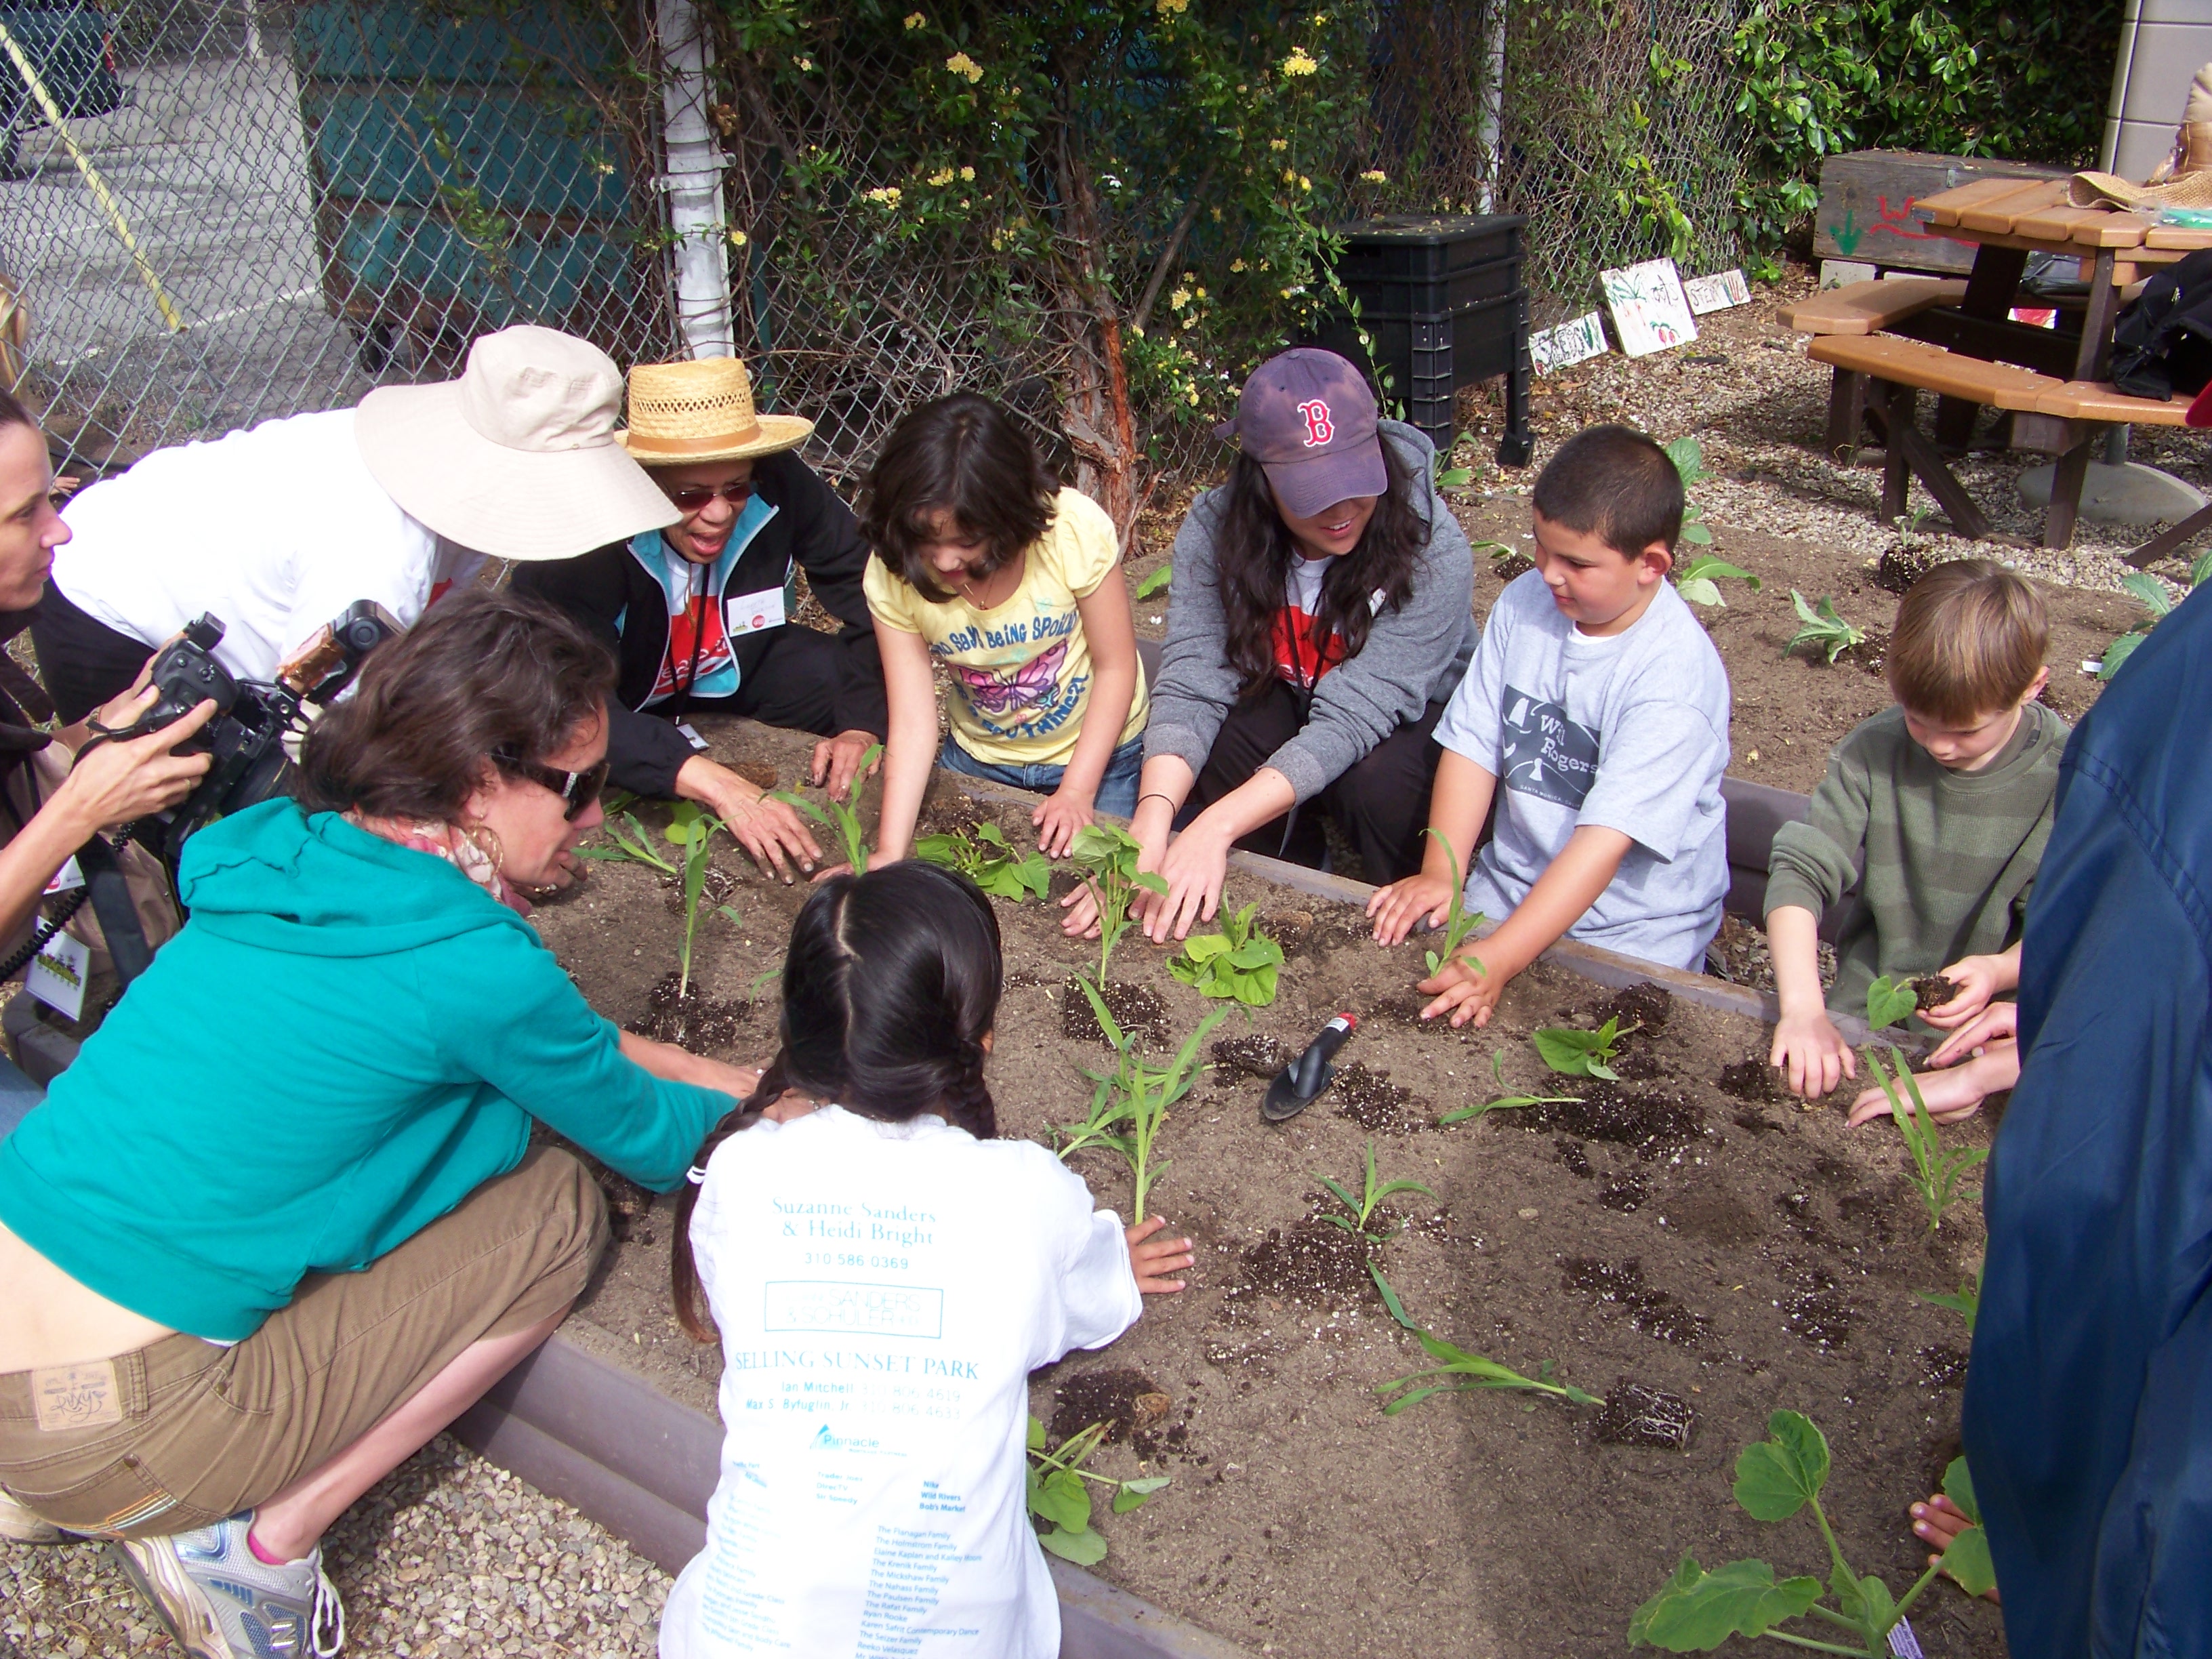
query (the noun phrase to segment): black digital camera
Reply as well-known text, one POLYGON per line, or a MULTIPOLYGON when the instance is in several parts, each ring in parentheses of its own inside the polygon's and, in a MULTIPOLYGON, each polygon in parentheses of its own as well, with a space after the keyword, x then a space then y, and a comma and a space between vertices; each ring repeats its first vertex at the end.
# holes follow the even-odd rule
POLYGON ((325 706, 350 684, 371 651, 401 630, 395 618, 374 601, 359 600, 331 623, 269 683, 235 677, 212 654, 226 633, 222 619, 204 613, 154 658, 149 680, 159 694, 155 705, 122 737, 140 735, 172 724, 209 699, 216 711, 201 730, 175 746, 177 754, 211 753, 214 763, 191 793, 173 809, 137 822, 135 836, 163 859, 173 877, 185 840, 205 823, 289 790, 293 765, 284 739, 306 730, 302 705, 325 706))

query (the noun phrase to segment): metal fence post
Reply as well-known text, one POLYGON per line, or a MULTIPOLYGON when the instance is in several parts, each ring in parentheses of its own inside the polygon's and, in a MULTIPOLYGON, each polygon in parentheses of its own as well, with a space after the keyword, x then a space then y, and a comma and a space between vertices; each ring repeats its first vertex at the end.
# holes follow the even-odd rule
POLYGON ((721 185, 726 160, 707 113, 708 76, 713 56, 695 0, 657 0, 658 32, 666 82, 664 90, 665 170, 662 182, 668 197, 678 323, 693 358, 736 356, 721 185))

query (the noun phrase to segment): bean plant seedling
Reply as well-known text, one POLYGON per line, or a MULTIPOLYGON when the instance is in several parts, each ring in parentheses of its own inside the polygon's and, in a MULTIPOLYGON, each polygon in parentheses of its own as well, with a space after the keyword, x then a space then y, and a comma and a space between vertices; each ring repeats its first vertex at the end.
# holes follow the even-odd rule
POLYGON ((1133 836, 1115 825, 1093 823, 1078 832, 1069 847, 1069 857, 1089 878, 1097 908, 1100 945, 1096 984, 1103 993, 1107 969, 1114 948, 1132 922, 1131 904, 1139 889, 1164 896, 1168 890, 1166 882, 1156 874, 1138 872, 1137 864, 1141 849, 1133 836))
MULTIPOLYGON (((1912 1177, 1928 1214, 1929 1232, 1938 1231, 1942 1212, 1962 1195, 1960 1188, 1967 1173, 1987 1158, 1987 1148, 1963 1147, 1946 1152, 1913 1076, 1898 1048, 1889 1047, 1890 1067, 1885 1066, 1870 1042, 1861 1052, 1885 1094, 1912 1164, 1912 1177), (1908 1113, 1905 1102, 1909 1095, 1911 1109, 1908 1113)), ((1917 1002, 1913 990, 1884 975, 1869 987, 1867 1018, 1870 1028, 1878 1031, 1907 1016, 1917 1002)))
POLYGON ((1417 1324, 1371 1261, 1368 1268, 1392 1317, 1413 1334, 1430 1356, 1439 1363, 1436 1366, 1376 1387, 1377 1395, 1398 1395, 1382 1406, 1382 1415, 1391 1416, 1432 1395, 1443 1393, 1481 1390, 1519 1390, 1547 1395, 1577 1406, 1603 1406, 1603 1398, 1552 1379, 1552 1364, 1547 1360, 1540 1368, 1540 1377, 1531 1378, 1497 1362, 1460 1348, 1417 1324))
POLYGON ((1746 1447, 1736 1460, 1735 1500, 1756 1520, 1778 1524, 1809 1506, 1833 1564, 1826 1585, 1811 1575, 1778 1580, 1766 1561, 1744 1559, 1706 1572, 1686 1551, 1668 1583, 1635 1613, 1627 1632, 1630 1647, 1652 1646, 1674 1653, 1711 1651, 1735 1636, 1771 1638, 1790 1645, 1871 1659, 1889 1659, 1888 1638, 1940 1571, 1948 1571, 1971 1594, 1979 1595, 1995 1582, 1964 1459, 1954 1461, 1946 1476, 1946 1492, 1974 1523, 1898 1599, 1875 1574, 1856 1575, 1846 1562, 1819 1498, 1831 1470, 1830 1449, 1819 1428, 1802 1414, 1784 1409, 1769 1417, 1769 1439, 1746 1447), (1826 1624, 1831 1641, 1775 1628, 1784 1623, 1809 1618, 1826 1624))
MULTIPOLYGON (((1703 463, 1701 447, 1693 437, 1686 435, 1664 445, 1665 453, 1675 466, 1686 495, 1680 539, 1694 546, 1710 545, 1713 539, 1711 529, 1703 523, 1703 507, 1686 498, 1686 492, 1712 476, 1703 463)), ((1698 603, 1720 604, 1717 587, 1711 599, 1698 599, 1698 603)), ((1730 568, 1732 574, 1747 574, 1730 568)), ((1759 586, 1755 579, 1751 579, 1754 590, 1759 586)))
POLYGON ((1370 1221, 1382 1200, 1401 1192, 1414 1191, 1435 1197, 1432 1188, 1409 1179, 1380 1180, 1375 1157, 1374 1142, 1370 1135, 1365 1147, 1364 1188, 1358 1198, 1331 1177, 1316 1174, 1315 1177, 1344 1206, 1349 1215, 1329 1214, 1321 1218, 1370 1243, 1382 1242, 1370 1229, 1370 1221))
POLYGON ((1121 1480, 1092 1473, 1083 1467, 1104 1442, 1109 1430, 1104 1423, 1094 1423, 1063 1442, 1057 1449, 1048 1449, 1044 1425, 1031 1414, 1028 1431, 1027 1501, 1030 1516, 1047 1525, 1038 1532, 1040 1544, 1051 1553, 1079 1565, 1095 1565, 1108 1553, 1106 1540, 1091 1528, 1092 1501, 1086 1482, 1113 1488, 1111 1505, 1115 1514, 1130 1513, 1170 1484, 1170 1476, 1158 1476, 1121 1480))
MULTIPOLYGON (((1579 1097, 1505 1094, 1482 1103, 1460 1108, 1442 1115, 1438 1120, 1438 1127, 1446 1127, 1476 1119, 1493 1110, 1519 1109, 1539 1104, 1582 1103, 1579 1097)), ((1500 1091, 1507 1088, 1503 1074, 1504 1049, 1493 1050, 1493 1074, 1500 1091)))
POLYGON ((1143 601, 1170 588, 1173 574, 1172 559, 1163 562, 1138 582, 1133 589, 1133 599, 1143 601))
MULTIPOLYGON (((2174 608, 2162 583, 2147 572, 2133 572, 2121 578, 2122 586, 2143 605, 2149 615, 2107 645, 2098 669, 2098 678, 2108 682, 2154 629, 2174 608)), ((2202 555, 2192 566, 2186 586, 2191 589, 2212 574, 2212 550, 2202 555)))
POLYGON ((1218 932, 1189 938, 1182 954, 1170 959, 1169 970, 1176 980, 1196 988, 1204 997, 1233 1000, 1249 1007, 1271 1005, 1277 994, 1279 969, 1285 958, 1281 945, 1258 927, 1254 919, 1259 908, 1255 902, 1231 915, 1224 906, 1218 932))
POLYGON ((1082 1123, 1057 1127, 1061 1159, 1087 1147, 1102 1146, 1118 1153, 1130 1166, 1133 1181, 1133 1224, 1144 1221, 1149 1190, 1167 1164, 1152 1162, 1157 1137, 1170 1108, 1186 1096, 1205 1068, 1196 1059, 1204 1041, 1230 1012, 1221 1007, 1207 1014, 1168 1066, 1151 1066, 1143 1055, 1141 1033, 1124 1033, 1097 989, 1080 975, 1076 978, 1116 1056, 1115 1068, 1107 1073, 1084 1072, 1095 1085, 1089 1115, 1082 1123))
MULTIPOLYGON (((1481 926, 1486 918, 1481 911, 1468 912, 1464 906, 1463 882, 1456 854, 1449 840, 1433 828, 1425 828, 1424 834, 1434 838, 1445 852, 1450 870, 1451 894, 1444 929, 1444 947, 1441 952, 1430 949, 1424 955, 1431 978, 1440 973, 1443 965, 1457 958, 1462 944, 1481 926)), ((1480 959, 1470 955, 1465 960, 1479 972, 1485 971, 1480 959)))
MULTIPOLYGON (((1684 599, 1703 605, 1725 608, 1726 601, 1718 585, 1719 580, 1732 579, 1745 581, 1752 592, 1760 591, 1761 580, 1756 574, 1711 555, 1699 555, 1689 559, 1676 568, 1674 576, 1677 590, 1684 599)), ((1692 527, 1686 524, 1685 535, 1692 527)))
POLYGON ((918 860, 964 874, 986 893, 1018 902, 1032 895, 1041 899, 1048 893, 1051 872, 1048 862, 1040 852, 1018 860, 997 824, 987 823, 975 826, 972 833, 965 830, 922 837, 915 842, 913 854, 918 860))
POLYGON ((1619 1080, 1612 1065, 1621 1041, 1641 1026, 1632 1024, 1623 1030, 1616 1015, 1593 1032, 1571 1028, 1547 1028, 1534 1032, 1530 1040, 1545 1062, 1553 1072, 1566 1075, 1587 1076, 1607 1081, 1619 1080))
POLYGON ((858 810, 868 770, 883 756, 883 744, 872 744, 864 752, 842 802, 831 797, 821 806, 790 791, 772 792, 770 798, 792 805, 817 823, 834 828, 839 836, 845 860, 855 875, 866 873, 869 857, 865 830, 858 810))
POLYGON ((1832 665, 1844 652, 1864 642, 1864 630, 1840 617, 1831 596, 1822 596, 1815 608, 1796 589, 1791 588, 1791 597, 1802 626, 1784 647, 1785 657, 1808 644, 1824 652, 1827 662, 1832 665))

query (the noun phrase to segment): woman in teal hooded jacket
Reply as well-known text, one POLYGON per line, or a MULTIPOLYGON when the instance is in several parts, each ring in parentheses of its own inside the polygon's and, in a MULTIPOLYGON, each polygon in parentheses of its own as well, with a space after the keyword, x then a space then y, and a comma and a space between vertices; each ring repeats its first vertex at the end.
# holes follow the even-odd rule
POLYGON ((108 1538, 187 1652, 202 1657, 336 1652, 343 1620, 319 1559, 325 1528, 549 1334, 583 1286, 607 1231, 598 1186, 574 1157, 528 1143, 534 1119, 649 1188, 676 1186, 705 1133, 755 1077, 620 1031, 591 1009, 526 921, 523 891, 566 881, 575 842, 600 822, 611 659, 572 623, 510 597, 478 592, 447 599, 368 663, 356 696, 316 724, 301 755, 307 804, 276 799, 212 824, 189 842, 179 884, 191 917, 0 1152, 0 1523, 45 1522, 108 1538))

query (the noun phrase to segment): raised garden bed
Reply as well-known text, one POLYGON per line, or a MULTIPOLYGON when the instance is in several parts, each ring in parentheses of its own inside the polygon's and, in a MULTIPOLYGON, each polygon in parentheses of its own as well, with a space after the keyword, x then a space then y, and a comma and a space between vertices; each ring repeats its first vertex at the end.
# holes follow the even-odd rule
MULTIPOLYGON (((1414 1020, 1423 940, 1386 951, 1367 939, 1354 906, 1237 872, 1231 901, 1255 903, 1290 953, 1275 1005, 1223 1024, 1224 1059, 1167 1121, 1152 1207, 1199 1242, 1194 1282, 1104 1353, 1077 1355, 1034 1380, 1033 1409, 1064 1433, 1103 1416, 1128 1425, 1094 1467, 1174 1477, 1146 1509, 1097 1522, 1111 1545, 1103 1577, 1251 1651, 1304 1655, 1588 1654, 1610 1650, 1686 1548, 1706 1563, 1762 1555, 1786 1571, 1826 1571, 1811 1532, 1759 1527, 1727 1503, 1734 1457, 1781 1407, 1810 1414, 1835 1444, 1827 1508, 1853 1565, 1902 1589, 1921 1564, 1904 1515, 1954 1455, 1965 1328, 1913 1294, 1954 1290, 1980 1251, 1978 1206, 1955 1206, 1931 1240, 1896 1133, 1767 1098, 1756 999, 1714 981, 1668 977, 1680 994, 1618 994, 1556 963, 1540 964, 1512 987, 1488 1030, 1452 1033, 1414 1020), (1376 1388, 1422 1367, 1419 1347, 1385 1313, 1355 1237, 1330 1224, 1322 1174, 1356 1188, 1370 1137, 1382 1172, 1433 1188, 1388 1200, 1394 1235, 1371 1254, 1412 1314, 1441 1335, 1532 1374, 1550 1361, 1561 1378, 1617 1402, 1607 1413, 1506 1393, 1440 1396, 1385 1419, 1376 1388), (1284 1127, 1260 1122, 1261 1069, 1342 1010, 1361 1017, 1337 1086, 1284 1127), (1608 1089, 1547 1073, 1526 1038, 1536 1027, 1595 1024, 1610 1006, 1640 1022, 1608 1089), (1620 1403, 1634 1387, 1671 1395, 1691 1412, 1687 1450, 1623 1443, 1620 1403), (1499 1111, 1448 1129, 1436 1118, 1498 1093, 1581 1095, 1579 1105, 1499 1111)), ((1102 1045, 1069 1031, 1067 976, 1096 951, 1059 934, 1057 908, 999 902, 1011 977, 990 1073, 1004 1133, 1039 1137, 1083 1115, 1102 1045)), ((612 1182, 626 1237, 570 1326, 570 1340, 680 1403, 711 1412, 719 1355, 683 1336, 667 1310, 668 1205, 612 1182)), ((653 872, 601 862, 576 894, 540 912, 541 930, 596 1006, 625 1024, 669 1018, 652 994, 673 965, 681 924, 653 872)), ((708 1052, 763 1061, 775 1042, 774 970, 804 890, 765 880, 731 847, 718 854, 743 923, 702 922, 694 966, 708 1052)), ((1914 1619, 1929 1655, 2002 1653, 1996 1611, 1939 1585, 1914 1619)), ((1109 977, 1150 994, 1174 1042, 1209 1010, 1133 933, 1115 955, 1109 977)), ((798 777, 805 741, 741 722, 701 722, 720 756, 798 777)), ((1025 844, 1025 810, 958 796, 941 776, 924 828, 987 816, 1025 844)), ((1074 1160, 1103 1204, 1127 1210, 1128 1171, 1087 1152, 1074 1160)), ((1619 983, 1637 970, 1587 952, 1578 964, 1619 983)), ((1986 1145, 1980 1124, 1945 1138, 1986 1145)))

